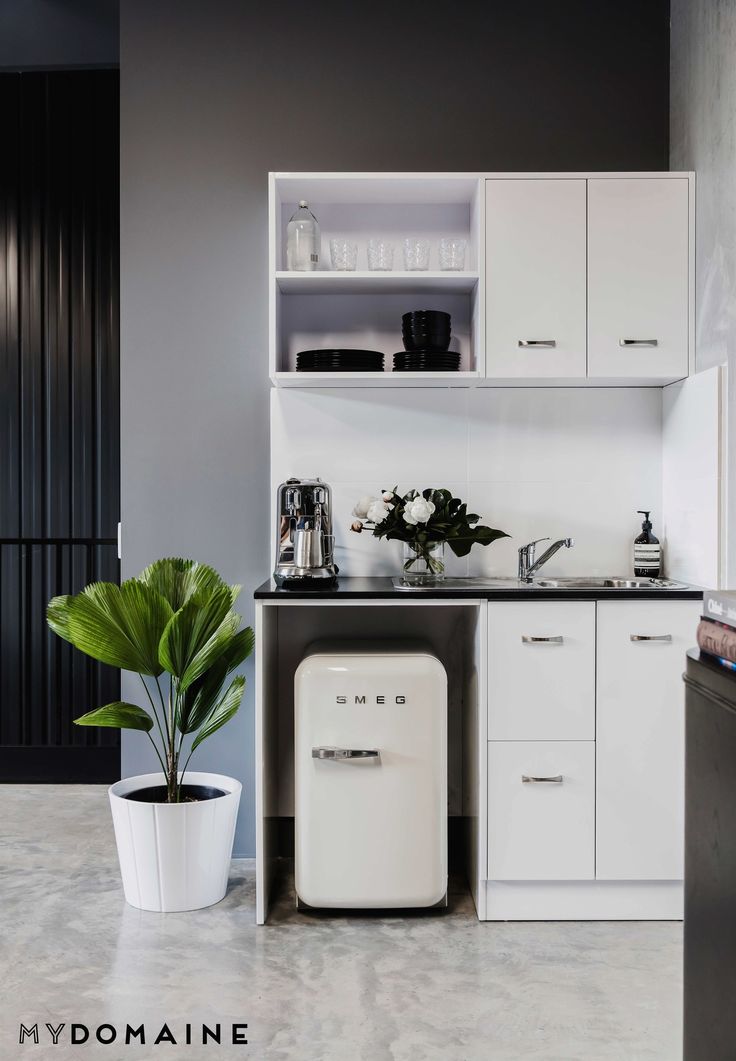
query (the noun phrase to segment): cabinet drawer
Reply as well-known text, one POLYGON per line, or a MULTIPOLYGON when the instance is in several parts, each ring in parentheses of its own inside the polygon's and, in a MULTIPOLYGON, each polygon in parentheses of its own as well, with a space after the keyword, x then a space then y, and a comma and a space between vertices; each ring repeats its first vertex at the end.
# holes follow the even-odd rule
POLYGON ((681 879, 683 871, 684 793, 684 685, 682 679, 686 650, 693 645, 702 602, 691 601, 606 601, 598 603, 597 736, 597 877, 609 880, 656 880, 681 879))
POLYGON ((538 602, 495 602, 488 605, 488 735, 490 740, 593 740, 595 735, 595 602, 542 601, 538 602))
POLYGON ((593 880, 595 865, 595 747, 593 742, 490 742, 488 756, 488 880, 593 880), (539 781, 532 778, 554 778, 559 780, 539 781))

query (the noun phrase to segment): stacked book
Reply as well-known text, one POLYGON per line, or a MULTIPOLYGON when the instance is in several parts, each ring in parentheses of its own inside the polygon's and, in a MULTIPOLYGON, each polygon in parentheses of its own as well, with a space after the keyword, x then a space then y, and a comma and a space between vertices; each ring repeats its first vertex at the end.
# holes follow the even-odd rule
POLYGON ((715 590, 705 592, 703 600, 703 616, 697 629, 697 642, 701 652, 728 669, 736 671, 736 591, 715 590))

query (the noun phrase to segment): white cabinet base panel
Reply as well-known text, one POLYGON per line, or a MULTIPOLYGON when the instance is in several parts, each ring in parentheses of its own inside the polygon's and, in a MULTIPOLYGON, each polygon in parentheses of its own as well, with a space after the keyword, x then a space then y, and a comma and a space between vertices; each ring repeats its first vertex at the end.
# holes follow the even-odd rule
POLYGON ((683 919, 683 883, 674 881, 655 882, 651 881, 609 882, 605 881, 557 882, 511 882, 487 881, 485 887, 485 916, 479 909, 479 919, 491 921, 679 920, 683 919))

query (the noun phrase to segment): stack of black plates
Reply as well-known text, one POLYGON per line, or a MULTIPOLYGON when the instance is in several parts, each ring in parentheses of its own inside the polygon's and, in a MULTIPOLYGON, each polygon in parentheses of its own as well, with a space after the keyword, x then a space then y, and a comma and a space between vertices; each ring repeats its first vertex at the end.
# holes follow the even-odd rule
POLYGON ((458 371, 460 366, 460 353, 448 351, 444 352, 431 349, 404 351, 395 353, 393 359, 393 371, 414 371, 437 372, 458 371))
POLYGON ((407 351, 424 351, 428 350, 447 351, 449 347, 451 336, 451 315, 442 311, 426 310, 405 313, 402 318, 402 335, 404 346, 407 351))
POLYGON ((297 371, 306 372, 367 372, 384 371, 384 356, 380 351, 348 349, 322 349, 297 352, 297 371))

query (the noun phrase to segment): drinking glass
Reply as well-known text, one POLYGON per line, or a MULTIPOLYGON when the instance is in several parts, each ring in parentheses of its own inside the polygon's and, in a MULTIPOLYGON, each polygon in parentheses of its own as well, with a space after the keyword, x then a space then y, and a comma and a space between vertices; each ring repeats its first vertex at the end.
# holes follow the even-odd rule
POLYGON ((333 270, 338 271, 352 271, 356 270, 358 248, 356 243, 342 237, 331 238, 329 242, 332 265, 333 270))
POLYGON ((376 238, 371 238, 368 243, 368 264, 369 270, 376 271, 389 271, 393 269, 394 245, 390 242, 384 239, 376 238))
POLYGON ((430 249, 430 244, 428 240, 415 237, 407 237, 403 242, 405 269, 408 271, 427 270, 429 265, 430 249))
POLYGON ((444 237, 440 240, 439 249, 440 269, 447 271, 462 271, 465 267, 465 258, 467 243, 466 238, 456 237, 444 237))

